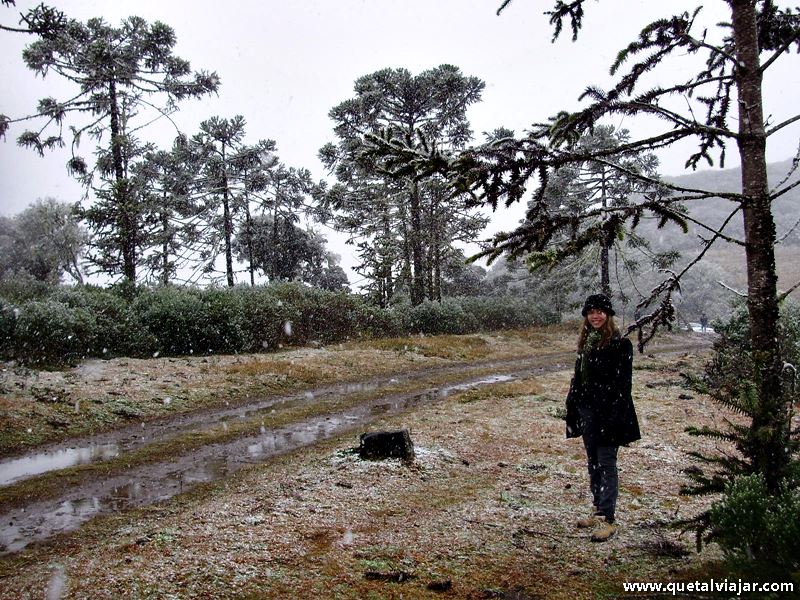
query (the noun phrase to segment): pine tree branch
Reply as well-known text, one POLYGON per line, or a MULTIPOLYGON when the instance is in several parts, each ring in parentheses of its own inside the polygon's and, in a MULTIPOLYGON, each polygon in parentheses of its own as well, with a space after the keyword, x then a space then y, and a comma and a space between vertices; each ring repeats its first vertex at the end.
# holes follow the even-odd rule
POLYGON ((765 136, 768 137, 787 126, 800 120, 800 113, 786 120, 775 126, 770 128, 765 131, 765 136))
POLYGON ((793 292, 800 287, 800 280, 799 282, 790 287, 789 289, 783 292, 778 295, 778 303, 782 302, 793 292))
POLYGON ((788 39, 781 47, 774 51, 773 55, 759 67, 759 71, 763 73, 785 52, 790 48, 790 46, 800 40, 800 30, 795 35, 795 36, 788 39))
POLYGON ((721 230, 717 230, 693 218, 686 212, 678 211, 674 211, 681 215, 684 219, 693 223, 713 234, 720 239, 743 247, 747 244, 742 240, 737 239, 723 234, 721 230))
POLYGON ((712 198, 721 198, 737 202, 741 202, 743 197, 740 193, 716 192, 693 188, 688 188, 670 183, 666 181, 648 176, 640 172, 634 171, 616 163, 600 158, 591 157, 586 159, 591 161, 600 163, 615 169, 637 180, 659 187, 664 187, 670 190, 678 192, 699 195, 690 197, 681 197, 676 199, 670 198, 669 202, 677 201, 682 202, 688 200, 698 200, 712 198))
POLYGON ((729 286, 722 281, 717 281, 718 284, 724 288, 740 297, 744 298, 748 298, 748 294, 744 293, 741 292, 729 286))
POLYGON ((796 187, 800 186, 800 179, 783 189, 773 193, 769 196, 771 200, 774 200, 795 188, 796 187))

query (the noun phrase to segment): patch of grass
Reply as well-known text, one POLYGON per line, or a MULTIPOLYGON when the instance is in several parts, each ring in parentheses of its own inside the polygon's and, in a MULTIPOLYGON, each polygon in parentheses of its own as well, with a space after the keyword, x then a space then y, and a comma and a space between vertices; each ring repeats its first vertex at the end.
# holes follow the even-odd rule
POLYGON ((370 340, 361 344, 379 350, 403 353, 410 352, 429 357, 464 360, 474 360, 488 356, 490 352, 490 347, 487 341, 481 337, 473 336, 440 335, 442 336, 420 337, 385 338, 370 340))
POLYGON ((285 389, 290 385, 298 383, 308 385, 317 384, 325 380, 325 373, 323 367, 289 361, 250 361, 237 364, 228 365, 224 369, 225 373, 242 377, 254 377, 270 375, 276 379, 276 388, 285 389))
POLYGON ((534 379, 518 380, 484 385, 467 390, 461 393, 457 396, 459 402, 464 404, 482 401, 489 399, 506 399, 527 396, 532 396, 533 400, 543 391, 543 387, 540 382, 534 379))

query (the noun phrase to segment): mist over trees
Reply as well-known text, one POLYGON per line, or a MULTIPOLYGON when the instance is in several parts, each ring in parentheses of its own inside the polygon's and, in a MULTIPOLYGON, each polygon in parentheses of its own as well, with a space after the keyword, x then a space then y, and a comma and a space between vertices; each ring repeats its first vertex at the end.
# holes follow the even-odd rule
POLYGON ((56 285, 65 274, 79 284, 84 280, 78 263, 89 239, 88 232, 79 224, 74 206, 49 198, 35 202, 24 211, 12 217, 0 216, 0 280, 16 278, 31 278, 37 281, 56 285))

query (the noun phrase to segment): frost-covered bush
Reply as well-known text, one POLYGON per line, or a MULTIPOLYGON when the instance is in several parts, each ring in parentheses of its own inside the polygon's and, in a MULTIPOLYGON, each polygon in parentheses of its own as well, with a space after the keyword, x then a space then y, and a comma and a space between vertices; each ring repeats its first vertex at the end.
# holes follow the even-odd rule
POLYGON ((779 494, 770 494, 762 474, 754 474, 737 478, 727 484, 722 499, 710 509, 711 525, 714 536, 728 559, 738 565, 764 574, 764 568, 780 575, 800 570, 800 489, 784 481, 779 494))
POLYGON ((295 307, 284 301, 267 287, 240 289, 241 307, 242 352, 257 352, 276 349, 291 342, 293 338, 294 323, 300 320, 300 312, 295 307))
POLYGON ((29 301, 21 306, 16 321, 14 347, 15 356, 23 362, 45 364, 62 364, 79 359, 91 354, 91 350, 95 344, 93 333, 96 327, 95 319, 89 311, 81 307, 72 308, 60 302, 48 299, 43 301, 29 301))
POLYGON ((270 286, 270 291, 285 304, 292 308, 298 315, 291 323, 291 343, 301 345, 313 340, 328 343, 344 340, 359 335, 363 301, 355 296, 341 292, 333 292, 309 287, 296 283, 283 283, 270 286))
POLYGON ((200 353, 205 353, 210 350, 206 330, 205 306, 196 290, 187 288, 165 287, 141 292, 132 304, 134 313, 144 329, 156 339, 156 349, 160 354, 177 355, 200 353))
POLYGON ((45 299, 59 287, 27 277, 16 277, 0 281, 0 298, 15 303, 20 304, 30 300, 41 300, 45 299))
POLYGON ((478 324, 479 329, 487 331, 493 330, 530 327, 536 325, 543 325, 558 322, 558 315, 553 310, 546 307, 533 297, 502 296, 500 297, 466 297, 459 300, 464 310, 474 317, 478 324))
POLYGON ((156 347, 157 339, 141 325, 129 302, 118 294, 108 289, 88 285, 60 289, 53 294, 52 298, 72 308, 82 308, 89 312, 94 318, 93 344, 90 353, 95 357, 110 358, 116 356, 146 356, 152 354, 156 347))
POLYGON ((0 299, 0 358, 13 358, 14 354, 13 351, 18 308, 14 305, 4 300, 0 299))
POLYGON ((433 335, 440 334, 463 334, 477 331, 479 327, 478 321, 464 310, 459 302, 453 299, 446 299, 441 302, 426 301, 416 307, 402 306, 395 309, 402 320, 404 328, 409 333, 421 333, 433 335))
POLYGON ((203 329, 203 335, 196 342, 196 347, 204 348, 204 352, 229 353, 240 352, 245 343, 242 300, 242 288, 225 289, 210 288, 198 293, 203 305, 200 321, 203 329))
POLYGON ((800 309, 795 305, 788 305, 781 308, 778 341, 787 367, 784 371, 784 396, 777 399, 768 428, 763 426, 765 409, 758 395, 759 373, 750 344, 748 316, 744 306, 736 307, 728 321, 714 321, 715 330, 719 335, 703 379, 693 383, 699 390, 710 395, 715 402, 740 416, 746 424, 723 419, 720 427, 686 427, 690 435, 729 441, 739 452, 735 455, 694 451, 689 454, 699 460, 702 467, 685 471, 692 483, 682 487, 682 494, 695 495, 722 494, 722 500, 710 509, 690 519, 677 522, 695 531, 699 545, 703 539, 717 539, 729 553, 748 557, 756 565, 773 544, 778 544, 785 532, 799 534, 795 525, 789 526, 774 515, 786 515, 786 510, 794 510, 795 523, 800 523, 797 496, 785 496, 786 489, 796 489, 800 481, 800 436, 791 424, 792 403, 798 399, 798 391, 793 384, 794 371, 789 365, 797 365, 800 358, 800 309), (766 456, 775 461, 770 473, 763 460, 766 456), (778 456, 777 452, 785 452, 785 462, 778 456), (764 476, 771 477, 770 486, 765 483, 764 476))
MULTIPOLYGON (((734 308, 729 320, 715 320, 712 325, 718 336, 714 344, 714 353, 712 359, 706 367, 706 381, 710 392, 732 396, 738 395, 743 382, 753 381, 755 370, 751 356, 749 333, 749 318, 745 304, 734 308)), ((788 301, 781 308, 779 318, 779 343, 783 361, 800 371, 800 305, 788 301)), ((795 385, 793 401, 800 401, 800 385, 795 385)), ((787 393, 792 393, 791 386, 787 386, 787 393)), ((787 374, 787 382, 791 381, 789 372, 787 374)))
POLYGON ((395 337, 403 334, 404 332, 402 320, 396 311, 365 304, 360 307, 360 325, 363 335, 374 338, 385 337, 395 337))
POLYGON ((172 286, 153 288, 120 285, 104 288, 88 285, 49 287, 45 297, 34 300, 0 300, 0 341, 4 358, 41 362, 62 362, 85 356, 103 357, 202 354, 210 353, 259 352, 291 345, 298 346, 314 341, 329 343, 360 337, 393 337, 406 334, 456 334, 548 323, 556 318, 531 300, 513 297, 487 298, 448 298, 441 303, 428 301, 417 307, 402 304, 386 309, 370 305, 361 296, 312 288, 298 283, 280 283, 265 286, 203 289, 172 286), (59 322, 41 336, 30 333, 45 320, 44 312, 59 322), (30 304, 32 308, 25 318, 26 330, 20 334, 16 316, 30 304))
POLYGON ((355 296, 341 292, 334 292, 317 289, 309 289, 303 305, 303 325, 308 339, 329 343, 337 342, 361 336, 363 332, 362 325, 365 314, 363 301, 355 296))

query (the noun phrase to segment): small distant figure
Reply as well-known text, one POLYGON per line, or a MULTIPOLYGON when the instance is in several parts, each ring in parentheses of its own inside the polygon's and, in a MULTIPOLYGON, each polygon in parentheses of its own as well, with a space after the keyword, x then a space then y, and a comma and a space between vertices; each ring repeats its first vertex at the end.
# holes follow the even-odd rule
POLYGON ((703 312, 700 318, 701 332, 705 333, 708 325, 708 319, 707 315, 703 312))

